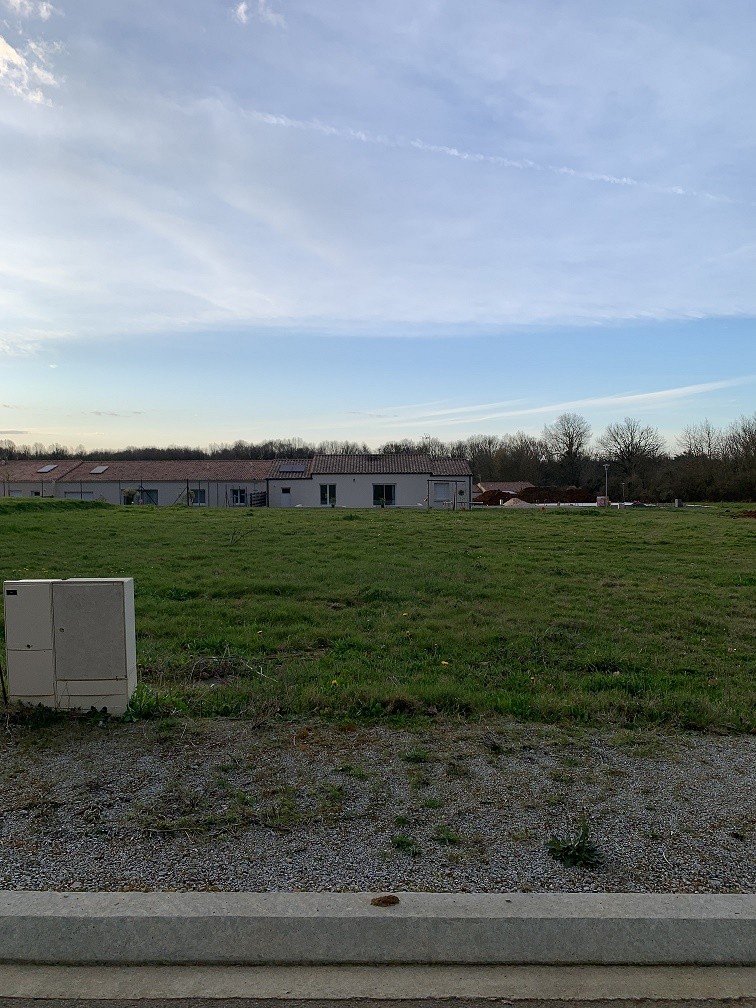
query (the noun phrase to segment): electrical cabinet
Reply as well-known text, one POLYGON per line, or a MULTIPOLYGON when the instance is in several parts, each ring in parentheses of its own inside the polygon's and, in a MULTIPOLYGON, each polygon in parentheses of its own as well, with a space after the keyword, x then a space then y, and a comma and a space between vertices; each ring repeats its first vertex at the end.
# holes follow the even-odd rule
POLYGON ((61 709, 106 709, 113 714, 123 714, 136 686, 136 657, 133 578, 98 579, 6 580, 3 589, 9 697, 12 701, 43 705, 61 709))

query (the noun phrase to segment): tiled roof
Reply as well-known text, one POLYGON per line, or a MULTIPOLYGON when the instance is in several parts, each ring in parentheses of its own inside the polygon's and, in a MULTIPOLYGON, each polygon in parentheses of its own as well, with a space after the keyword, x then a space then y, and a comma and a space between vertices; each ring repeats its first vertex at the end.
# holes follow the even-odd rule
POLYGON ((270 478, 290 480, 295 479, 305 479, 310 478, 312 471, 312 459, 307 459, 285 460, 278 459, 268 463, 271 467, 270 478))
POLYGON ((354 455, 316 456, 313 461, 312 475, 365 474, 395 475, 406 474, 417 474, 433 476, 469 476, 471 472, 469 465, 466 460, 415 454, 378 454, 374 455, 354 455))
POLYGON ((142 481, 165 482, 202 481, 247 482, 264 480, 269 476, 273 463, 267 460, 132 460, 126 461, 68 460, 64 462, 25 460, 21 462, 10 462, 5 466, 0 466, 0 478, 13 482, 37 482, 41 480, 75 483, 137 482, 142 481), (35 471, 45 464, 57 465, 50 473, 42 474, 35 471))
POLYGON ((435 477, 468 477, 471 469, 465 460, 425 455, 399 454, 378 454, 374 455, 355 455, 317 456, 313 459, 281 460, 166 460, 162 459, 117 461, 77 460, 21 460, 0 465, 0 480, 11 482, 124 483, 206 481, 237 482, 241 483, 268 479, 289 480, 308 479, 315 475, 363 474, 389 475, 417 474, 435 477), (56 467, 46 473, 40 473, 39 469, 49 465, 56 467))
POLYGON ((51 460, 39 459, 24 459, 20 460, 10 461, 0 464, 0 480, 11 482, 51 482, 59 480, 80 464, 80 459, 51 460), (54 466, 49 472, 41 473, 39 469, 54 466))

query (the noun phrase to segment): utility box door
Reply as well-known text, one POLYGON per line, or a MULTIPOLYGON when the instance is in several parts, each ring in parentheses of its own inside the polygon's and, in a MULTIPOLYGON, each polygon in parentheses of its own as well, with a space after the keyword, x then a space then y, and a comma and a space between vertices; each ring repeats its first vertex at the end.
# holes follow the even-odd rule
POLYGON ((31 650, 14 652, 8 664, 8 680, 9 692, 12 697, 24 698, 25 702, 33 702, 49 704, 55 693, 55 679, 54 658, 53 651, 31 650))
POLYGON ((124 587, 122 583, 94 583, 63 581, 53 584, 53 602, 56 672, 57 680, 127 679, 124 610, 124 587))
POLYGON ((14 582, 4 582, 5 629, 7 649, 15 651, 40 650, 51 651, 53 647, 51 581, 36 581, 14 582))

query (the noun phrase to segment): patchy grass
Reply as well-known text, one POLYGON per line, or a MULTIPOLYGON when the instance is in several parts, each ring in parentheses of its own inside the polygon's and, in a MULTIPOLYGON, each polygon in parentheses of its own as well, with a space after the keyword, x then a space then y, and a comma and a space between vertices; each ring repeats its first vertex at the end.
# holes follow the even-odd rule
POLYGON ((258 720, 315 713, 327 718, 416 720, 437 713, 473 716, 499 713, 526 720, 746 730, 752 727, 751 682, 755 659, 753 559, 756 523, 733 520, 731 509, 525 512, 255 511, 129 508, 7 500, 0 502, 0 575, 4 578, 134 576, 136 583, 140 687, 131 706, 138 717, 239 716, 258 720))

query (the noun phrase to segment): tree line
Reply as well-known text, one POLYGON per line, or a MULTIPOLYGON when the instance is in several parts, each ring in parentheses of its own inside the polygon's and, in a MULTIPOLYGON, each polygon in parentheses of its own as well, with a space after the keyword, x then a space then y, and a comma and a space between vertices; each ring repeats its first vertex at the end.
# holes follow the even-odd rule
MULTIPOLYGON (((669 501, 677 497, 689 500, 756 500, 756 416, 743 416, 726 428, 717 428, 707 420, 686 427, 670 447, 657 429, 631 417, 610 424, 595 439, 588 420, 576 413, 563 413, 537 436, 521 432, 501 435, 474 435, 462 440, 444 442, 432 436, 388 442, 378 448, 378 453, 413 453, 451 456, 469 461, 476 481, 526 481, 538 486, 579 486, 600 494, 607 480, 612 499, 669 501)), ((77 458, 105 461, 148 459, 307 459, 316 454, 375 454, 366 444, 344 440, 313 442, 295 438, 255 442, 213 443, 206 448, 172 445, 165 447, 148 446, 90 452, 81 444, 72 450, 60 444, 17 445, 10 440, 0 440, 0 459, 77 458)))

